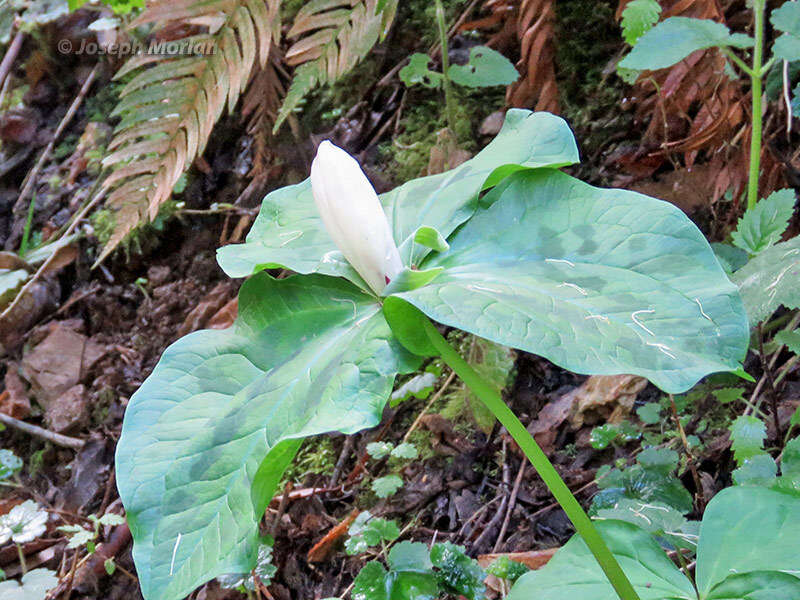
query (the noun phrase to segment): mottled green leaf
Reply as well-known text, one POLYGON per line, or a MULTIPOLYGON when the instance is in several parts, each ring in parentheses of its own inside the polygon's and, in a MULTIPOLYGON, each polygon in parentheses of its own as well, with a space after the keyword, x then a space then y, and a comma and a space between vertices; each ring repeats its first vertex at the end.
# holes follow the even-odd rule
POLYGON ((470 600, 477 600, 485 598, 485 587, 483 582, 486 574, 475 560, 467 556, 464 548, 448 542, 434 544, 429 555, 433 564, 438 569, 437 576, 442 586, 458 595, 462 595, 470 600))
POLYGON ((720 595, 709 596, 713 590, 730 576, 763 571, 782 571, 798 575, 798 557, 800 553, 800 500, 797 496, 759 487, 732 487, 720 491, 709 503, 703 517, 697 554, 696 582, 701 598, 727 598, 720 595))
POLYGON ((714 47, 724 47, 747 48, 753 45, 753 39, 743 34, 731 34, 727 26, 711 20, 682 17, 671 17, 659 23, 641 36, 632 50, 619 64, 621 68, 643 70, 655 70, 668 67, 682 60, 697 50, 714 47))
POLYGON ((0 596, 4 600, 43 600, 47 597, 47 592, 55 588, 59 581, 56 573, 48 569, 42 568, 38 568, 28 572, 22 577, 20 583, 15 580, 5 581, 0 583, 0 596))
POLYGON ((451 80, 458 85, 475 88, 502 85, 508 85, 516 81, 519 77, 519 73, 511 62, 502 54, 485 46, 477 46, 470 49, 469 59, 466 65, 454 65, 450 66, 448 73, 451 80))
POLYGON ((401 298, 441 323, 464 330, 501 344, 541 355, 561 366, 579 373, 604 374, 631 373, 646 377, 667 392, 682 393, 709 373, 736 369, 746 353, 749 337, 746 316, 736 288, 728 280, 701 232, 673 205, 629 191, 596 188, 554 170, 519 171, 489 193, 483 201, 488 207, 475 215, 449 239, 450 251, 430 256, 420 268, 444 267, 444 271, 426 286, 385 299, 384 311, 392 311, 401 298))
POLYGON ((637 414, 642 422, 646 424, 655 424, 661 422, 661 406, 655 402, 651 402, 645 404, 637 409, 637 414))
POLYGON ((282 473, 299 446, 296 439, 332 430, 350 433, 378 424, 397 371, 410 371, 417 365, 393 338, 375 300, 343 280, 320 276, 292 277, 278 281, 262 273, 246 282, 239 295, 239 317, 229 330, 195 332, 168 347, 154 371, 132 398, 126 413, 116 459, 118 483, 134 538, 134 556, 143 594, 147 600, 178 599, 206 581, 224 573, 249 572, 255 563, 258 544, 258 524, 282 473))
POLYGON ((772 11, 770 19, 773 26, 778 30, 784 32, 775 42, 773 48, 773 53, 777 58, 789 61, 795 61, 800 60, 800 6, 795 2, 784 2, 780 7, 772 11))
MULTIPOLYGON (((525 110, 513 109, 508 112, 503 128, 496 138, 472 159, 450 171, 410 181, 380 197, 406 266, 416 265, 431 249, 413 242, 413 237, 420 226, 435 228, 445 239, 476 210, 479 190, 492 186, 515 170, 528 167, 559 167, 578 162, 578 153, 573 134, 564 120, 548 113, 533 113, 525 110)), ((299 184, 280 189, 267 195, 262 204, 261 210, 244 244, 226 246, 218 250, 218 262, 230 277, 244 277, 265 268, 284 267, 300 273, 316 273, 343 276, 364 287, 360 278, 345 260, 325 230, 312 198, 310 179, 299 184)))
POLYGON ((712 589, 707 600, 797 600, 800 596, 800 579, 792 575, 776 571, 761 571, 738 575, 734 574, 725 579, 721 584, 712 589))
POLYGON ((800 308, 800 250, 800 235, 786 242, 778 243, 757 255, 733 275, 732 279, 738 285, 750 322, 754 326, 769 316, 781 305, 791 308, 800 308))
MULTIPOLYGON (((697 596, 691 583, 677 568, 648 533, 635 525, 621 521, 609 520, 596 522, 596 526, 638 594, 641 600, 696 600, 697 596)), ((514 586, 507 600, 613 600, 616 595, 610 583, 581 537, 575 534, 553 557, 545 566, 522 576, 514 586)))
POLYGON ((795 193, 793 189, 782 189, 771 194, 757 203, 755 207, 747 210, 739 221, 737 228, 732 234, 734 244, 752 255, 757 254, 779 241, 789 222, 794 210, 795 200, 795 193))

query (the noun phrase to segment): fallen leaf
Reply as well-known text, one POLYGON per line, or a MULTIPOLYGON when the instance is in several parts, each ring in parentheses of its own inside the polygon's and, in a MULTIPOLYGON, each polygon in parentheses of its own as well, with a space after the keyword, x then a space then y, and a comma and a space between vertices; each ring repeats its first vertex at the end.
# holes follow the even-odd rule
POLYGON ((638 393, 647 386, 647 380, 641 377, 632 375, 616 375, 610 376, 599 375, 589 377, 580 387, 570 393, 574 398, 573 412, 570 418, 573 429, 579 429, 585 425, 592 425, 601 421, 609 423, 617 423, 622 421, 631 411, 638 393))
POLYGON ((335 526, 324 535, 322 539, 313 546, 309 551, 307 557, 308 562, 324 562, 330 555, 341 538, 345 535, 352 524, 360 513, 359 509, 354 509, 344 520, 335 526))

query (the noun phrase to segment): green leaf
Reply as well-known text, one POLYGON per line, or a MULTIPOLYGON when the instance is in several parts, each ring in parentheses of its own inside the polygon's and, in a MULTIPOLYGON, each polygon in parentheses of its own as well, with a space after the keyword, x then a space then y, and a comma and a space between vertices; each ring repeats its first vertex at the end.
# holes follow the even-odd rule
POLYGON ((757 203, 755 207, 747 210, 739 221, 737 228, 732 234, 733 243, 750 254, 755 255, 778 242, 786 229, 794 210, 795 200, 795 193, 793 189, 782 189, 771 194, 766 198, 757 203))
POLYGON ((392 393, 391 399, 392 407, 400 402, 408 399, 412 397, 420 399, 424 399, 428 397, 434 386, 438 378, 434 373, 426 372, 416 375, 402 385, 392 393))
POLYGON ((0 583, 0 596, 4 600, 44 600, 48 591, 56 587, 59 581, 56 573, 48 569, 43 568, 39 568, 30 571, 23 576, 20 583, 14 580, 6 581, 0 583))
POLYGON ((396 475, 390 475, 378 478, 377 478, 371 483, 371 488, 376 495, 380 498, 386 498, 394 494, 402 487, 403 483, 402 479, 396 475))
POLYGON ((712 591, 729 577, 762 571, 784 571, 788 573, 797 573, 797 558, 800 553, 800 497, 760 487, 732 487, 720 491, 709 503, 703 517, 697 555, 696 583, 701 598, 739 598, 735 596, 709 595, 712 591))
POLYGON ((715 587, 708 596, 708 600, 795 600, 800 597, 800 579, 792 575, 776 571, 761 571, 737 575, 731 575, 721 584, 715 587))
POLYGON ((688 520, 675 508, 659 502, 645 502, 622 497, 614 507, 599 510, 596 515, 597 519, 611 519, 625 521, 638 526, 650 533, 669 540, 673 544, 680 547, 694 547, 698 543, 696 538, 683 532, 688 520))
MULTIPOLYGON (((596 521, 596 526, 638 594, 641 600, 697 600, 692 583, 675 566, 649 534, 640 528, 625 521, 596 521)), ((522 576, 513 587, 506 600, 610 600, 616 597, 614 590, 593 556, 581 538, 577 534, 553 556, 545 566, 522 576)))
POLYGON ((753 416, 741 415, 730 425, 730 435, 732 442, 732 448, 737 464, 742 465, 745 460, 754 456, 764 453, 763 448, 763 443, 766 436, 766 426, 761 420, 753 416))
POLYGON ((386 442, 372 442, 366 445, 366 450, 370 457, 374 459, 381 459, 387 456, 392 452, 393 444, 386 442))
POLYGON ((710 245, 721 265, 727 274, 731 274, 746 264, 749 258, 748 253, 740 248, 724 243, 715 242, 710 245))
MULTIPOLYGON (((431 249, 414 243, 413 238, 419 228, 425 226, 435 229, 445 238, 473 214, 478 205, 478 193, 519 168, 559 167, 578 162, 578 153, 572 133, 564 120, 548 113, 533 113, 525 110, 513 109, 508 111, 503 129, 491 143, 474 157, 453 170, 440 174, 413 180, 380 197, 406 266, 417 265, 431 249)), ((244 244, 226 246, 218 250, 218 263, 230 277, 244 277, 267 268, 285 267, 299 273, 319 273, 345 277, 364 287, 360 278, 345 260, 325 230, 312 198, 310 179, 299 184, 279 189, 267 195, 262 204, 261 210, 244 244)))
POLYGON ((429 572, 432 568, 432 564, 426 544, 417 542, 403 541, 394 546, 390 551, 388 557, 388 563, 391 569, 395 571, 410 571, 429 572))
POLYGON ((668 393, 683 393, 708 373, 737 369, 746 352, 749 340, 748 322, 736 288, 729 282, 700 230, 675 206, 629 191, 596 188, 559 172, 545 169, 516 172, 482 200, 487 206, 450 237, 450 251, 429 257, 420 268, 446 268, 429 285, 385 299, 384 311, 394 310, 393 298, 402 298, 435 320, 499 343, 540 355, 569 370, 589 374, 629 373, 644 376, 668 393))
POLYGON ((725 404, 737 401, 742 398, 745 391, 744 388, 737 387, 733 388, 724 388, 712 391, 712 393, 718 402, 725 404))
POLYGON ((642 422, 646 424, 655 424, 661 422, 661 406, 655 402, 651 402, 645 404, 637 409, 637 414, 642 422))
POLYGON ((422 245, 439 252, 443 252, 449 249, 449 245, 442 235, 435 229, 430 227, 420 227, 416 232, 414 236, 414 242, 422 245))
POLYGON ((239 316, 230 330, 194 332, 168 347, 152 374, 132 398, 127 409, 116 457, 118 483, 134 540, 134 556, 144 597, 148 600, 179 599, 204 582, 223 573, 249 572, 255 564, 258 545, 258 524, 284 470, 299 446, 299 438, 329 431, 352 433, 378 424, 397 372, 414 370, 417 363, 395 342, 375 300, 343 280, 320 276, 292 277, 278 281, 261 273, 244 284, 239 295, 239 316))
POLYGON ((11 451, 6 449, 0 449, 0 480, 6 479, 21 469, 24 462, 11 451))
POLYGON ((598 450, 604 450, 615 441, 619 434, 619 430, 614 424, 603 424, 592 429, 589 440, 592 447, 598 450))
POLYGON ((738 286, 751 324, 755 325, 769 316, 781 305, 791 309, 800 308, 800 285, 796 285, 800 278, 800 235, 786 242, 778 243, 757 255, 733 275, 732 279, 738 286))
POLYGON ((631 46, 635 45, 639 38, 650 29, 658 20, 662 10, 660 5, 657 0, 631 0, 626 6, 622 14, 622 19, 623 39, 631 46))
POLYGON ((29 277, 28 271, 23 269, 13 270, 0 268, 0 307, 3 307, 13 299, 17 291, 29 277))
POLYGON ((386 582, 387 572, 381 563, 375 561, 371 561, 364 566, 354 580, 352 595, 353 600, 391 600, 386 587, 386 582))
POLYGON ((789 350, 795 354, 800 355, 800 328, 793 331, 784 330, 775 335, 775 340, 779 343, 786 346, 789 350))
POLYGON ((502 85, 508 85, 516 81, 519 77, 519 73, 511 62, 502 54, 484 45, 471 48, 468 62, 464 65, 451 65, 448 71, 449 78, 456 84, 472 88, 502 85))
POLYGON ((369 547, 378 545, 383 541, 392 541, 398 538, 400 534, 399 528, 396 521, 373 517, 368 511, 361 512, 348 530, 349 537, 345 544, 345 548, 348 554, 353 555, 362 553, 367 551, 369 547))
POLYGON ((668 67, 682 60, 697 50, 714 47, 724 47, 747 48, 753 45, 753 39, 743 34, 731 34, 726 25, 709 20, 684 17, 670 17, 643 34, 630 53, 619 64, 622 68, 642 70, 655 70, 668 67))
POLYGON ((530 570, 527 566, 519 562, 513 561, 506 555, 501 555, 492 563, 487 567, 486 572, 491 575, 514 583, 517 579, 530 570))
POLYGON ((457 594, 464 596, 470 600, 477 600, 485 598, 485 587, 483 582, 486 574, 476 561, 467 556, 463 547, 448 542, 433 544, 430 555, 433 565, 438 568, 437 576, 441 584, 447 589, 457 594))
POLYGON ((400 79, 409 87, 416 84, 420 84, 429 88, 436 88, 441 85, 443 78, 442 73, 430 70, 428 66, 432 59, 426 54, 420 53, 413 53, 409 60, 409 64, 402 68, 399 72, 400 79))
MULTIPOLYGON (((352 595, 352 600, 436 600, 438 596, 438 586, 432 573, 428 571, 408 570, 401 570, 392 568, 388 573, 380 563, 374 561, 367 563, 355 579, 352 595)), ((398 555, 394 548, 390 555, 390 567, 393 554, 402 565, 407 549, 403 548, 398 555)), ((400 546, 411 542, 403 542, 400 546)))
POLYGON ((775 42, 772 50, 775 57, 781 59, 786 60, 790 62, 800 60, 800 6, 793 2, 784 2, 780 7, 772 11, 770 19, 773 26, 778 30, 784 32, 775 42))
POLYGON ((400 444, 395 448, 391 452, 391 456, 397 458, 411 460, 416 459, 419 455, 417 448, 413 444, 405 442, 400 444))
POLYGON ((732 473, 732 478, 735 485, 751 485, 768 486, 773 483, 777 474, 777 466, 773 458, 767 454, 758 454, 744 460, 739 468, 735 469, 732 473))

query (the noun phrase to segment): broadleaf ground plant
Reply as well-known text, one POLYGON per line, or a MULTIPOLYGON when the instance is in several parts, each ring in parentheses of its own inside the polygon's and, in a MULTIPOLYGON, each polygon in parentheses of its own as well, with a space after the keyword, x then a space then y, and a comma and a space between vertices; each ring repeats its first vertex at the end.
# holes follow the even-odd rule
POLYGON ((748 345, 749 329, 744 305, 701 233, 678 208, 638 193, 592 187, 557 170, 578 160, 577 146, 567 123, 551 114, 511 110, 498 137, 471 160, 450 171, 411 181, 378 198, 353 158, 326 142, 321 146, 309 180, 268 194, 245 244, 222 247, 217 258, 231 277, 251 276, 239 293, 240 316, 229 330, 191 333, 168 348, 150 377, 130 400, 117 453, 117 477, 134 539, 134 558, 146 600, 177 600, 205 581, 224 573, 249 572, 256 563, 261 516, 303 437, 330 431, 355 432, 378 424, 396 374, 414 371, 424 356, 439 355, 511 433, 569 516, 588 549, 586 569, 600 568, 620 598, 638 597, 619 561, 531 436, 492 387, 487 385, 446 341, 432 321, 545 357, 562 367, 581 373, 632 373, 642 375, 668 393, 684 392, 708 373, 739 370, 748 345), (297 273, 277 280, 264 270, 278 268, 297 273))

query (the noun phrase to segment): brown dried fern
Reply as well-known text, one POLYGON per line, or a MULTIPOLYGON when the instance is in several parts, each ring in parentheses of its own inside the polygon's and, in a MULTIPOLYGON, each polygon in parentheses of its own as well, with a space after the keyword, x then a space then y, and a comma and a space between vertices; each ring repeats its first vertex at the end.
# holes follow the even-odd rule
POLYGON ((276 121, 275 130, 283 121, 315 87, 335 81, 355 66, 388 31, 397 9, 398 0, 311 0, 300 9, 288 34, 288 38, 298 38, 286 53, 286 62, 291 66, 297 66, 294 77, 276 121))
POLYGON ((277 37, 279 0, 159 0, 132 23, 131 27, 155 23, 154 37, 161 40, 178 35, 169 42, 206 49, 204 53, 191 55, 147 53, 131 57, 114 77, 118 79, 130 73, 137 73, 124 88, 114 114, 122 117, 109 148, 112 152, 102 163, 113 170, 103 183, 103 190, 109 194, 105 205, 116 211, 116 228, 97 261, 103 260, 139 223, 155 217, 181 175, 204 149, 213 127, 225 108, 232 110, 246 85, 256 60, 263 67, 267 64, 273 39, 277 37))

